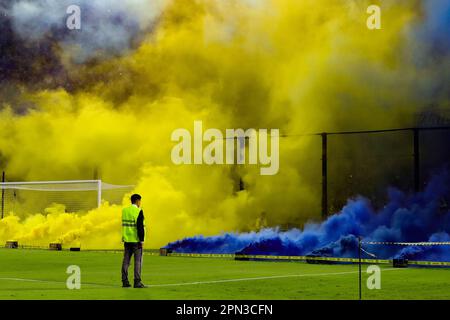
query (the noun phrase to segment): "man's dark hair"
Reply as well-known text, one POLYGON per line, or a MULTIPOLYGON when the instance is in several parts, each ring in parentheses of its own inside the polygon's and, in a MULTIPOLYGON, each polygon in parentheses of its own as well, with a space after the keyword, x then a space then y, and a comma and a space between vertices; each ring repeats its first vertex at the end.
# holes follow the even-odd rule
POLYGON ((135 204, 137 200, 141 200, 141 196, 138 194, 133 194, 131 197, 131 203, 134 204, 135 204))

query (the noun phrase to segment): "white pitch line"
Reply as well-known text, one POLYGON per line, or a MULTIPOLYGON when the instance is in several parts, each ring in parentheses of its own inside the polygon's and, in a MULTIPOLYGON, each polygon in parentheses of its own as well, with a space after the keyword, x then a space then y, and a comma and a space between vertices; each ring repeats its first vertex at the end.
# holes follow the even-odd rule
MULTIPOLYGON (((35 279, 17 278, 0 278, 0 282, 1 280, 10 281, 15 281, 28 282, 47 283, 60 284, 64 284, 67 282, 63 281, 59 281, 43 280, 35 279)), ((81 285, 99 286, 106 287, 117 287, 115 286, 106 285, 102 284, 86 283, 85 283, 81 283, 81 285)))
MULTIPOLYGON (((354 274, 360 271, 349 271, 345 272, 328 273, 306 274, 280 275, 273 276, 259 277, 228 279, 206 281, 175 283, 163 284, 147 285, 148 288, 155 287, 185 286, 188 285, 215 284, 219 283, 240 282, 247 281, 264 280, 284 278, 301 277, 315 277, 322 276, 339 275, 354 274)), ((0 278, 0 280, 13 281, 33 282, 48 283, 56 283, 61 284, 66 282, 58 281, 53 281, 32 279, 16 278, 0 278)), ((82 286, 87 285, 107 287, 115 288, 120 286, 115 286, 99 284, 87 283, 81 283, 82 286)), ((406 269, 394 268, 389 268, 387 269, 382 269, 382 271, 387 271, 404 270, 406 269)))
MULTIPOLYGON (((165 284, 147 285, 147 287, 158 287, 179 286, 189 285, 208 284, 222 283, 233 282, 250 281, 257 280, 263 280, 283 278, 296 277, 313 277, 320 276, 337 275, 341 275, 358 273, 360 271, 350 271, 346 272, 329 273, 307 274, 284 275, 272 276, 263 277, 241 278, 235 279, 213 280, 209 281, 189 282, 183 283, 165 284)), ((403 270, 396 268, 388 268, 381 271, 398 270, 403 270)))
POLYGON ((0 278, 0 280, 13 281, 31 282, 35 282, 50 283, 63 283, 59 281, 39 280, 37 279, 32 279, 16 278, 0 278))

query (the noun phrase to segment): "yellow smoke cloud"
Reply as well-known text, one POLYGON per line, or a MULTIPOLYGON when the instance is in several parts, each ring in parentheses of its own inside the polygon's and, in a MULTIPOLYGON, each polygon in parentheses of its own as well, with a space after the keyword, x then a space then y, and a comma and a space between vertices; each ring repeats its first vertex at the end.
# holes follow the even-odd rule
MULTIPOLYGON (((409 26, 417 19, 418 3, 414 1, 402 2, 380 1, 383 9, 383 30, 371 31, 366 28, 366 8, 373 1, 316 0, 230 1, 181 1, 170 1, 158 24, 135 51, 127 55, 94 64, 75 66, 63 59, 70 76, 78 86, 72 93, 59 89, 23 93, 22 101, 32 105, 25 114, 16 114, 14 105, 5 105, 0 114, 0 148, 10 180, 91 179, 94 168, 99 168, 102 180, 111 183, 136 185, 134 192, 142 194, 147 227, 147 247, 158 247, 176 239, 197 234, 211 235, 224 231, 240 231, 253 229, 257 218, 264 212, 270 225, 301 224, 308 219, 320 219, 320 155, 314 138, 283 139, 280 143, 280 172, 275 176, 260 176, 258 168, 247 166, 176 166, 171 163, 171 132, 179 127, 192 130, 193 120, 202 120, 208 128, 279 128, 282 133, 318 132, 336 129, 366 129, 408 124, 421 102, 414 94, 420 76, 410 64, 399 58, 407 43, 405 39, 409 26), (237 177, 242 177, 246 189, 237 192, 237 177)), ((45 245, 52 241, 62 241, 65 245, 80 244, 85 248, 115 248, 120 246, 120 206, 104 203, 101 208, 81 213, 66 213, 63 206, 56 204, 44 212, 10 212, 0 223, 0 242, 13 238, 25 243, 45 245)), ((123 205, 129 202, 126 194, 123 205)))

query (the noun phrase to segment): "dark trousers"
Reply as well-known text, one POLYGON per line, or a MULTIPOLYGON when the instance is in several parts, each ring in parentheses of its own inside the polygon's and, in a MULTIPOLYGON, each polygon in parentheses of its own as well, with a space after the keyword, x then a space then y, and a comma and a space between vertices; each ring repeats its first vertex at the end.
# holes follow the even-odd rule
POLYGON ((134 282, 137 283, 141 282, 142 255, 143 251, 142 245, 139 243, 124 243, 124 253, 122 267, 122 281, 128 281, 128 269, 130 264, 131 256, 134 255, 134 282))

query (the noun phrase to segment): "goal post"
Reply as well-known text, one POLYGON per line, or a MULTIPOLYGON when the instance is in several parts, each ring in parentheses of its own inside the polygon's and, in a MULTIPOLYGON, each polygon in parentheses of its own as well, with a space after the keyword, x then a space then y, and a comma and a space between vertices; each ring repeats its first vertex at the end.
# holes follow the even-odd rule
POLYGON ((96 207, 100 207, 103 200, 113 204, 119 204, 125 194, 132 191, 134 185, 117 185, 108 183, 98 180, 73 180, 51 181, 30 181, 8 182, 0 182, 0 186, 2 190, 2 208, 1 217, 3 218, 6 214, 13 213, 20 216, 25 216, 29 214, 42 213, 48 208, 53 205, 63 205, 66 212, 73 212, 86 211, 96 207))
POLYGON ((101 206, 102 192, 102 182, 101 180, 97 180, 97 207, 100 207, 101 206))

